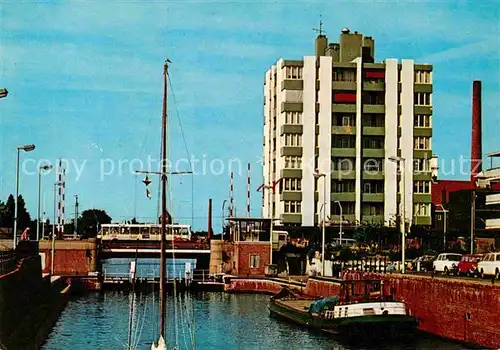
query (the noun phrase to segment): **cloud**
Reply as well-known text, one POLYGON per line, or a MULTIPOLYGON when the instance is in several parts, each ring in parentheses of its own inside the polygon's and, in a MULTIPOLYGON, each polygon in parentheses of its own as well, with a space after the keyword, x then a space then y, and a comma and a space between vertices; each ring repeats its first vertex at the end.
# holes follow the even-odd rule
POLYGON ((474 57, 481 56, 483 59, 489 56, 498 58, 500 53, 499 51, 500 47, 497 40, 497 46, 490 40, 486 40, 481 42, 467 43, 467 44, 433 53, 420 58, 415 61, 419 62, 423 62, 435 64, 443 62, 447 62, 458 59, 463 60, 469 57, 476 56, 474 57))

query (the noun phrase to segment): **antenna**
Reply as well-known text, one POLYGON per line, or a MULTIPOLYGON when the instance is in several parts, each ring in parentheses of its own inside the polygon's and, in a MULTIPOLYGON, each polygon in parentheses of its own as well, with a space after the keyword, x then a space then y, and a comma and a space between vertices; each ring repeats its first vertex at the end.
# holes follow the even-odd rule
POLYGON ((319 29, 315 28, 313 28, 313 31, 317 32, 319 35, 323 35, 325 33, 322 28, 323 24, 322 19, 321 21, 321 16, 320 14, 319 29))

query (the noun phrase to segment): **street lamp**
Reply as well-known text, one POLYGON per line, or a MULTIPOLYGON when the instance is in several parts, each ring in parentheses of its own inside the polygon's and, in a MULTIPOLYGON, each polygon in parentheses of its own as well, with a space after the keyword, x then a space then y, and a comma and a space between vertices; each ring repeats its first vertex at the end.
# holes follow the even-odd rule
POLYGON ((340 247, 342 244, 342 234, 343 236, 342 227, 343 216, 342 213, 342 207, 340 201, 334 201, 335 204, 336 202, 339 206, 340 210, 340 230, 339 234, 340 240, 340 247))
MULTIPOLYGON (((270 244, 270 256, 269 265, 272 265, 273 244, 273 232, 274 212, 273 208, 275 207, 271 206, 271 211, 270 230, 270 240, 269 238, 270 244)), ((272 189, 274 194, 274 190, 275 186, 271 185, 267 185, 263 184, 263 185, 259 187, 258 192, 261 188, 265 199, 265 192, 263 192, 267 189, 272 189)))
POLYGON ((37 215, 37 227, 36 240, 39 241, 40 223, 40 206, 41 186, 41 172, 50 170, 54 167, 50 164, 40 166, 38 170, 38 186, 37 215))
POLYGON ((18 146, 17 149, 16 175, 16 193, 15 198, 14 221, 14 230, 13 245, 13 249, 17 248, 16 247, 17 241, 17 237, 18 215, 18 207, 19 185, 19 157, 20 150, 27 152, 33 151, 35 149, 35 145, 33 144, 27 144, 29 145, 18 146))
POLYGON ((7 97, 8 93, 8 90, 4 88, 0 88, 0 98, 3 98, 7 97))
POLYGON ((438 204, 437 206, 441 207, 441 210, 435 212, 441 212, 444 214, 443 233, 444 250, 446 253, 446 242, 447 224, 447 213, 449 213, 449 210, 446 210, 443 206, 442 204, 438 204))
POLYGON ((221 220, 222 222, 221 241, 225 240, 224 239, 224 208, 227 201, 228 200, 224 200, 222 206, 222 218, 221 220))
POLYGON ((62 182, 58 181, 57 180, 54 184, 53 203, 53 210, 54 214, 53 219, 52 239, 51 250, 51 275, 55 274, 54 273, 54 264, 55 246, 56 226, 55 221, 56 223, 56 192, 57 186, 63 185, 62 184, 62 182))
POLYGON ((324 173, 320 173, 318 168, 315 172, 314 174, 314 178, 317 179, 323 177, 324 177, 324 196, 323 211, 322 230, 322 276, 324 276, 325 272, 325 233, 326 211, 326 174, 324 173))
POLYGON ((401 247, 402 253, 402 270, 401 270, 404 275, 405 271, 405 256, 406 234, 406 225, 405 221, 406 203, 405 199, 406 195, 405 172, 405 158, 394 156, 390 156, 388 160, 397 164, 401 173, 401 166, 399 166, 400 161, 403 164, 402 169, 402 178, 403 186, 402 193, 403 191, 402 200, 402 212, 401 216, 402 220, 402 249, 401 247))

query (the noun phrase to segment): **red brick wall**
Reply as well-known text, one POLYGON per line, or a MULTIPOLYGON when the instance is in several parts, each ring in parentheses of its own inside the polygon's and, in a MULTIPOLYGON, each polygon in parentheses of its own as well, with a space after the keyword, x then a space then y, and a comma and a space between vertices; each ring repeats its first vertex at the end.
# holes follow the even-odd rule
POLYGON ((335 282, 331 281, 309 278, 306 287, 304 291, 305 294, 316 297, 324 297, 336 295, 340 295, 340 283, 335 282))
POLYGON ((235 254, 238 260, 237 265, 237 275, 242 276, 263 276, 265 273, 265 265, 269 264, 270 256, 270 244, 266 242, 234 242, 235 254), (250 255, 258 255, 260 256, 258 268, 250 268, 250 255))
MULTIPOLYGON (((96 246, 95 242, 79 241, 56 241, 54 257, 54 275, 88 275, 88 271, 95 271, 96 257, 96 246)), ((51 266, 51 242, 47 241, 42 241, 40 244, 40 252, 45 254, 45 266, 42 272, 50 272, 51 266)))
POLYGON ((395 285, 396 299, 402 300, 406 303, 410 312, 420 319, 420 329, 440 336, 490 348, 500 348, 500 285, 492 285, 484 284, 474 281, 465 281, 417 276, 410 276, 392 275, 387 278, 395 285), (470 313, 470 322, 466 319, 470 313))
POLYGON ((280 283, 273 281, 268 280, 250 279, 233 279, 230 283, 225 285, 224 288, 226 292, 250 292, 265 293, 274 294, 278 293, 281 289, 280 283))

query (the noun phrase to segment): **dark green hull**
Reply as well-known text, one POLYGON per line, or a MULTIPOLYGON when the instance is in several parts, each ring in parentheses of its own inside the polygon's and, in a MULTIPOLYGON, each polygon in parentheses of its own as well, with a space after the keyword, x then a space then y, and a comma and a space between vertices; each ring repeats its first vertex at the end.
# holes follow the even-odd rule
POLYGON ((349 338, 376 339, 383 339, 405 337, 415 333, 418 323, 415 317, 407 315, 391 315, 361 316, 328 320, 312 315, 306 311, 302 312, 292 308, 287 307, 281 304, 271 300, 268 306, 271 315, 287 320, 305 327, 341 336, 345 336, 349 338))

